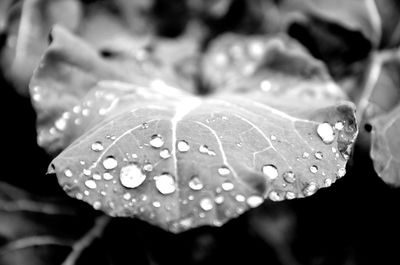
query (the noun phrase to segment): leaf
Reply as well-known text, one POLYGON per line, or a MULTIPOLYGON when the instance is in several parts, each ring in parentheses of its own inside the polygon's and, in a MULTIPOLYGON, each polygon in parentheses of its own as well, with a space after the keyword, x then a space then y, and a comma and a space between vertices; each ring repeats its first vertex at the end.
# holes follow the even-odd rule
POLYGON ((398 137, 400 130, 399 124, 400 110, 400 93, 399 89, 400 81, 398 77, 400 72, 400 54, 399 50, 377 53, 372 59, 365 84, 364 91, 359 100, 358 106, 363 122, 367 127, 372 126, 371 130, 371 158, 373 159, 375 169, 379 176, 386 182, 395 186, 400 186, 400 157, 399 159, 400 144, 398 137))
POLYGON ((379 12, 382 19, 382 39, 380 45, 381 48, 394 48, 400 44, 400 6, 398 1, 394 0, 376 0, 376 4, 379 12))
MULTIPOLYGON (((52 42, 31 82, 31 86, 39 119, 39 130, 49 129, 50 140, 44 140, 39 137, 39 142, 50 150, 63 147, 72 142, 51 164, 48 172, 56 173, 60 184, 70 196, 83 200, 112 216, 136 217, 173 232, 178 232, 202 225, 220 225, 250 208, 260 205, 265 198, 277 201, 285 199, 299 198, 313 194, 320 188, 329 186, 338 178, 345 174, 345 165, 357 131, 353 104, 341 101, 337 88, 322 70, 307 72, 312 87, 318 84, 325 92, 312 97, 301 95, 295 90, 306 91, 307 79, 300 84, 287 82, 280 89, 279 82, 299 69, 288 64, 292 61, 287 58, 278 66, 266 64, 266 68, 274 69, 279 79, 270 81, 272 87, 278 86, 269 92, 251 84, 239 91, 227 89, 213 95, 202 97, 181 90, 155 75, 138 76, 140 69, 128 72, 124 67, 116 68, 113 62, 96 57, 89 47, 59 28, 55 28, 52 42), (41 119, 43 113, 52 115, 53 121, 41 119)), ((283 40, 273 39, 265 41, 266 49, 280 58, 284 52, 276 52, 275 45, 287 49, 283 40)), ((294 55, 292 63, 299 67, 304 67, 294 55)), ((296 81, 307 75, 297 74, 296 81)), ((265 58, 275 58, 272 54, 265 58)))

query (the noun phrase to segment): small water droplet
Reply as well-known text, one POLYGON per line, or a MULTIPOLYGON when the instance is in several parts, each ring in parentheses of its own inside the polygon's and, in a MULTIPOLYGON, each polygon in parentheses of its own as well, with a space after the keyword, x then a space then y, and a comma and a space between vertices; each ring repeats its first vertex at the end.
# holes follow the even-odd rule
POLYGON ((316 165, 312 165, 309 169, 310 169, 310 172, 314 174, 318 172, 318 167, 316 165))
POLYGON ((134 164, 129 164, 121 168, 120 175, 120 181, 123 186, 127 188, 135 188, 139 186, 145 181, 146 177, 147 176, 143 174, 138 166, 134 164))
POLYGON ((166 149, 162 149, 160 152, 160 157, 164 159, 166 159, 170 157, 171 155, 169 149, 165 148, 166 149))
POLYGON ((101 202, 97 201, 96 200, 93 204, 93 208, 96 210, 99 210, 101 207, 101 202))
POLYGON ((101 180, 101 175, 98 173, 94 173, 92 176, 94 180, 101 180))
POLYGON ((147 129, 149 127, 148 123, 147 124, 146 122, 142 123, 142 127, 141 125, 142 129, 147 129))
POLYGON ((203 188, 203 184, 197 176, 193 176, 190 180, 188 186, 189 184, 189 187, 193 190, 201 190, 203 188))
POLYGON ((85 190, 84 193, 85 196, 89 196, 89 194, 90 194, 88 190, 85 190))
POLYGON ((317 133, 318 135, 325 144, 329 144, 333 142, 335 137, 334 132, 332 126, 328 123, 322 123, 318 125, 317 129, 317 133))
POLYGON ((205 211, 209 211, 213 209, 213 203, 211 199, 209 198, 205 198, 201 199, 200 203, 200 207, 205 211))
POLYGON ((103 179, 105 180, 109 180, 113 179, 113 175, 107 172, 103 174, 103 179))
POLYGON ((241 195, 242 194, 237 194, 235 197, 236 201, 240 202, 244 202, 246 200, 245 196, 241 195))
POLYGON ((337 151, 338 150, 334 147, 331 148, 331 149, 333 153, 336 153, 337 151))
POLYGON ((286 196, 285 194, 286 199, 291 200, 296 198, 296 194, 293 192, 290 191, 286 192, 286 196))
POLYGON ((304 152, 302 155, 303 158, 307 158, 311 155, 307 152, 304 152))
POLYGON ((91 170, 87 169, 83 169, 83 174, 86 176, 90 176, 91 174, 91 170))
POLYGON ((143 165, 143 170, 146 172, 151 172, 153 169, 153 165, 149 163, 147 163, 143 165))
POLYGON ((158 201, 154 201, 152 204, 155 208, 159 208, 161 205, 162 204, 158 201))
POLYGON ((218 169, 218 174, 222 176, 226 176, 226 175, 230 174, 231 170, 230 172, 230 169, 224 166, 223 166, 219 168, 218 169))
POLYGON ((125 200, 130 200, 131 198, 131 194, 127 192, 127 193, 124 194, 123 197, 125 200))
POLYGON ((55 123, 55 126, 57 130, 61 131, 65 130, 65 129, 67 125, 67 123, 65 119, 63 118, 58 119, 55 123))
POLYGON ((104 149, 104 147, 100 141, 95 141, 97 142, 92 143, 91 148, 93 151, 98 152, 103 151, 104 149))
POLYGON ((164 144, 164 140, 161 135, 157 134, 156 134, 152 136, 150 141, 149 143, 152 147, 157 148, 161 148, 164 144))
POLYGON ((277 178, 279 174, 277 169, 274 165, 270 164, 262 166, 262 170, 263 174, 267 176, 270 180, 276 179, 277 178))
POLYGON ((316 159, 320 159, 319 160, 323 159, 323 153, 319 151, 314 154, 316 159))
POLYGON ((328 178, 324 180, 324 186, 326 187, 330 187, 332 184, 332 179, 328 178))
POLYGON ((339 168, 336 175, 340 178, 344 176, 345 176, 346 172, 346 169, 344 168, 339 168))
POLYGON ((200 145, 199 150, 199 152, 205 154, 203 153, 207 154, 209 151, 208 146, 203 144, 204 145, 200 145))
POLYGON ((170 194, 176 191, 176 184, 174 179, 170 174, 166 173, 163 174, 159 176, 158 176, 156 176, 154 177, 157 190, 162 194, 167 195, 165 194, 170 194))
POLYGON ((79 200, 82 200, 83 199, 83 195, 80 193, 76 193, 75 197, 79 200))
POLYGON ((88 116, 90 112, 90 110, 85 108, 85 109, 82 110, 82 115, 84 116, 88 116))
POLYGON ((65 169, 64 171, 64 175, 69 178, 73 176, 73 174, 71 170, 69 169, 65 169))
POLYGON ((270 138, 272 141, 276 141, 277 140, 276 136, 272 135, 271 134, 270 138))
POLYGON ((334 127, 336 128, 334 129, 341 131, 339 130, 343 130, 344 126, 344 123, 340 121, 338 121, 339 122, 336 122, 334 127))
POLYGON ((85 182, 85 186, 90 189, 95 189, 97 186, 95 181, 93 180, 86 180, 85 182))
POLYGON ((230 191, 234 189, 234 184, 230 182, 223 182, 221 185, 222 189, 225 191, 230 191))
POLYGON ((251 195, 253 196, 249 196, 246 201, 249 207, 253 208, 257 207, 262 204, 264 200, 263 199, 262 197, 255 195, 251 195))
POLYGON ((310 196, 314 194, 317 190, 318 188, 316 183, 314 182, 309 182, 311 183, 307 183, 309 184, 304 188, 303 193, 305 196, 310 196))
POLYGON ((182 152, 186 152, 189 151, 190 147, 187 141, 183 140, 181 140, 177 143, 177 147, 178 151, 182 152))
POLYGON ((224 201, 224 197, 221 195, 218 196, 214 198, 216 199, 214 200, 216 204, 222 204, 224 201))
POLYGON ((293 171, 286 171, 283 175, 283 179, 288 183, 294 183, 296 179, 296 177, 293 171))
POLYGON ((265 92, 269 92, 271 90, 272 86, 271 82, 267 80, 263 80, 260 84, 260 86, 261 90, 265 92))
POLYGON ((118 164, 117 160, 113 157, 115 156, 107 156, 103 161, 103 167, 108 170, 110 170, 116 168, 118 164))
POLYGON ((269 194, 269 199, 273 201, 281 201, 283 199, 279 193, 275 191, 271 191, 269 194))

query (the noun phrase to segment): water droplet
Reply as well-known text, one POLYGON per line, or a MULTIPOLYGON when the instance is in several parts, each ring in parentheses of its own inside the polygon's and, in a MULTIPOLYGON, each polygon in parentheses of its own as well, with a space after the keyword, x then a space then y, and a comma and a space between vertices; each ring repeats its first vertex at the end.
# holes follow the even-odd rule
POLYGON ((338 150, 334 147, 331 148, 331 149, 333 153, 336 153, 337 151, 338 150))
POLYGON ((97 186, 95 181, 93 180, 86 180, 85 182, 85 186, 90 189, 95 189, 97 186))
POLYGON ((276 141, 277 140, 276 136, 272 135, 271 134, 270 138, 272 141, 276 141))
POLYGON ((160 157, 164 159, 166 159, 170 157, 171 155, 169 150, 165 148, 166 149, 161 150, 160 153, 160 157))
POLYGON ((272 86, 271 82, 267 80, 263 80, 260 85, 262 91, 267 92, 271 90, 272 86))
POLYGON ((245 196, 241 195, 242 194, 237 194, 235 197, 236 201, 240 202, 244 202, 246 200, 245 196))
POLYGON ((310 168, 310 172, 314 174, 318 172, 318 167, 316 165, 312 165, 310 168))
POLYGON ((89 109, 83 109, 82 112, 83 117, 84 116, 88 116, 90 112, 89 109))
POLYGON ((83 169, 83 174, 86 176, 90 176, 91 174, 91 170, 87 169, 83 169))
POLYGON ((334 132, 332 126, 328 123, 322 123, 318 125, 317 129, 317 133, 318 135, 322 140, 325 144, 329 144, 333 142, 335 137, 334 132))
POLYGON ((88 190, 85 190, 84 193, 85 196, 89 196, 89 194, 90 194, 88 190))
POLYGON ((143 174, 138 166, 134 164, 128 164, 128 165, 121 168, 120 175, 120 181, 123 186, 127 188, 135 188, 139 186, 145 181, 146 177, 147 176, 143 174))
POLYGON ((162 204, 158 201, 154 201, 152 204, 155 208, 159 208, 161 205, 162 204))
POLYGON ((211 199, 209 198, 203 198, 200 202, 200 207, 205 211, 209 211, 213 209, 213 203, 211 199))
POLYGON ((222 204, 224 201, 224 197, 221 195, 218 196, 214 198, 216 199, 214 200, 216 204, 222 204))
POLYGON ((269 199, 273 201, 281 201, 283 199, 279 193, 275 191, 271 191, 269 194, 269 199))
POLYGON ((101 180, 101 175, 98 173, 94 173, 92 177, 93 177, 94 180, 101 180))
POLYGON ((310 196, 314 194, 317 190, 318 188, 316 183, 315 182, 311 182, 304 188, 303 193, 306 196, 310 196))
POLYGON ((314 154, 316 156, 314 157, 320 160, 323 159, 323 153, 319 151, 314 154))
POLYGON ((339 168, 336 175, 340 178, 344 176, 345 176, 346 172, 346 169, 344 168, 339 168))
POLYGON ((82 200, 83 199, 83 195, 80 193, 76 193, 75 197, 79 200, 82 200))
POLYGON ((127 193, 124 194, 123 197, 125 200, 130 200, 131 198, 131 194, 127 192, 127 193))
POLYGON ((118 164, 117 160, 113 157, 115 156, 107 156, 103 161, 103 167, 106 169, 110 170, 116 168, 118 164))
POLYGON ((231 170, 230 172, 230 169, 224 166, 219 168, 218 169, 218 174, 222 176, 224 176, 230 174, 231 170))
POLYGON ((65 129, 67 125, 67 123, 65 119, 63 118, 58 119, 55 123, 55 127, 60 131, 66 130, 65 129))
POLYGON ((296 179, 296 177, 293 171, 286 171, 283 175, 283 179, 288 183, 294 183, 296 179))
POLYGON ((95 141, 97 142, 92 143, 91 148, 93 151, 98 152, 103 151, 104 149, 104 147, 100 141, 95 141))
POLYGON ((225 191, 230 191, 234 189, 234 184, 230 182, 225 182, 221 184, 222 189, 225 191))
POLYGON ((190 218, 185 218, 187 219, 182 219, 179 223, 183 228, 187 228, 191 227, 192 223, 192 219, 190 218))
POLYGON ((330 187, 332 184, 332 179, 328 178, 324 180, 324 186, 326 187, 330 187))
POLYGON ((270 180, 276 179, 277 178, 279 174, 277 169, 274 165, 270 164, 262 166, 262 170, 263 174, 267 176, 270 180))
POLYGON ((71 170, 69 169, 65 169, 64 171, 64 175, 69 178, 73 176, 73 174, 71 170))
POLYGON ((164 140, 161 135, 157 134, 151 137, 151 139, 149 143, 152 147, 157 148, 161 148, 164 144, 164 140))
POLYGON ((207 154, 209 151, 208 146, 203 144, 204 145, 200 145, 199 150, 199 152, 204 154, 205 152, 207 154))
POLYGON ((262 197, 255 195, 251 195, 253 196, 248 197, 246 201, 249 207, 253 208, 257 207, 262 204, 264 200, 263 199, 262 197))
POLYGON ((97 201, 96 200, 93 204, 93 208, 96 210, 99 210, 101 207, 101 202, 97 201))
POLYGON ((285 194, 286 199, 291 200, 291 199, 295 199, 296 198, 296 194, 293 192, 290 191, 286 192, 286 196, 285 194))
POLYGON ((343 122, 337 121, 339 122, 336 122, 334 127, 336 128, 334 129, 341 131, 339 130, 343 130, 344 126, 343 122))
POLYGON ((177 147, 178 151, 182 152, 186 152, 189 151, 190 147, 187 141, 183 140, 181 140, 177 143, 177 147))
POLYGON ((103 174, 103 179, 105 180, 109 180, 113 179, 113 175, 107 172, 103 174))
POLYGON ((190 180, 188 186, 189 184, 189 187, 193 190, 201 190, 203 188, 203 184, 197 176, 193 176, 190 180))
POLYGON ((176 189, 176 186, 174 178, 169 174, 168 173, 164 173, 163 175, 157 176, 154 177, 157 190, 164 195, 173 193, 176 189))
POLYGON ((147 163, 143 165, 143 170, 147 172, 151 172, 153 169, 153 168, 152 164, 148 163, 147 163))
POLYGON ((308 152, 304 152, 302 155, 303 158, 308 158, 310 154, 308 152))
POLYGON ((148 123, 147 124, 146 122, 142 123, 142 127, 141 125, 142 129, 147 129, 149 127, 148 123))

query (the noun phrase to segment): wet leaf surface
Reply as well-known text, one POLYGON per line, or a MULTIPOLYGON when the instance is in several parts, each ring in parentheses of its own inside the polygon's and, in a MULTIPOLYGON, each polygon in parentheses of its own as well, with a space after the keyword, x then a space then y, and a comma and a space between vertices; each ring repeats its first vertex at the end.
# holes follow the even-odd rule
MULTIPOLYGON (((265 74, 263 82, 268 82, 273 89, 262 89, 259 83, 238 89, 227 86, 220 92, 202 98, 179 89, 160 78, 124 72, 124 68, 115 68, 112 63, 97 56, 91 49, 60 28, 56 28, 53 37, 54 41, 46 54, 31 83, 34 101, 39 117, 39 143, 50 150, 66 148, 52 163, 49 172, 57 174, 60 184, 69 195, 85 201, 113 216, 135 216, 175 233, 206 224, 219 226, 250 208, 257 207, 266 198, 276 201, 313 195, 319 188, 329 186, 345 174, 345 167, 357 130, 352 103, 341 102, 344 96, 330 79, 322 65, 293 43, 286 39, 275 38, 264 40, 265 55, 258 63, 262 71, 272 71, 278 79, 265 74), (40 117, 51 114, 54 122, 40 117), (76 44, 74 48, 70 48, 68 41, 76 44), (298 49, 287 53, 292 46, 298 49), (82 47, 79 51, 75 48, 79 43, 82 47), (287 65, 290 60, 296 64, 287 65)), ((260 73, 253 78, 259 81, 260 73)), ((232 71, 237 73, 239 64, 232 71)))

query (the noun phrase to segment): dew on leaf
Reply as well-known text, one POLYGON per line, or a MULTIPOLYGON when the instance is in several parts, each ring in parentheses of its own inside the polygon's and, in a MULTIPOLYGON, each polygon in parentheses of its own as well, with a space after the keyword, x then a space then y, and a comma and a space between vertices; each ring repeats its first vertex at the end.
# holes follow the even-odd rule
POLYGON ((272 86, 271 82, 267 80, 264 80, 260 83, 260 87, 262 91, 267 92, 271 90, 272 86))
POLYGON ((200 145, 199 150, 200 153, 207 154, 209 151, 208 146, 203 144, 204 145, 200 145))
POLYGON ((221 195, 217 196, 216 196, 214 201, 215 201, 216 204, 222 204, 224 200, 224 197, 221 195))
POLYGON ((187 141, 183 140, 181 140, 177 143, 177 147, 178 151, 182 152, 186 152, 189 151, 190 147, 187 141))
POLYGON ((303 191, 303 194, 306 196, 310 196, 314 194, 317 190, 318 188, 315 182, 311 182, 307 184, 303 191))
POLYGON ((85 186, 90 189, 95 189, 97 186, 95 181, 93 180, 86 180, 85 182, 85 186))
POLYGON ((275 201, 281 201, 283 199, 281 195, 277 192, 276 191, 272 191, 268 194, 270 195, 268 196, 270 200, 275 201))
POLYGON ((60 131, 66 130, 65 129, 67 125, 67 123, 65 119, 63 118, 58 119, 55 123, 55 127, 60 131))
POLYGON ((317 133, 318 135, 325 144, 329 144, 333 142, 335 137, 334 132, 332 126, 328 123, 322 123, 318 125, 317 129, 317 133))
POLYGON ((193 176, 190 180, 188 186, 189 184, 189 187, 193 190, 201 190, 203 188, 203 184, 197 176, 193 176))
POLYGON ((144 122, 143 124, 142 122, 141 128, 143 129, 147 129, 149 127, 148 123, 144 122))
POLYGON ((161 205, 162 204, 158 201, 154 201, 152 204, 155 208, 159 208, 161 205))
POLYGON ((98 173, 94 173, 92 176, 94 180, 101 180, 101 175, 98 173))
POLYGON ((94 152, 99 152, 104 150, 104 146, 103 145, 100 141, 95 141, 97 142, 92 143, 91 148, 91 150, 96 151, 94 152))
POLYGON ((230 174, 231 170, 230 172, 230 169, 224 166, 223 166, 219 168, 218 169, 218 174, 222 176, 226 176, 226 175, 230 174))
POLYGON ((311 155, 307 152, 303 152, 302 156, 303 158, 307 158, 311 155))
POLYGON ((290 191, 286 192, 286 196, 285 194, 286 199, 291 200, 291 199, 295 199, 296 198, 296 194, 293 192, 290 191))
POLYGON ((64 175, 69 178, 73 176, 73 174, 71 170, 69 169, 65 169, 64 171, 64 175))
POLYGON ((143 170, 146 172, 151 172, 153 169, 153 165, 149 163, 147 163, 143 165, 143 170))
POLYGON ((243 202, 247 199, 241 194, 237 194, 235 197, 236 201, 241 202, 243 202))
POLYGON ((160 152, 160 157, 164 159, 166 159, 170 157, 171 155, 169 149, 165 148, 166 149, 162 149, 160 152))
POLYGON ((124 194, 123 197, 125 200, 130 200, 131 198, 131 194, 128 192, 124 194))
POLYGON ((344 168, 339 168, 336 175, 340 178, 344 176, 346 173, 346 169, 344 168))
POLYGON ((164 140, 162 136, 158 134, 156 134, 151 136, 151 139, 149 143, 152 147, 157 148, 161 148, 164 144, 164 140))
POLYGON ((221 185, 222 189, 225 191, 229 191, 234 189, 234 184, 230 182, 223 182, 221 185))
POLYGON ((134 164, 129 164, 121 168, 120 175, 120 181, 123 186, 127 188, 135 188, 141 185, 145 180, 147 176, 143 174, 138 166, 134 164))
POLYGON ((83 174, 86 176, 90 176, 91 174, 91 170, 89 169, 83 169, 83 174))
POLYGON ((330 187, 332 184, 332 180, 329 178, 328 178, 324 180, 324 186, 326 187, 330 187))
POLYGON ((323 159, 323 153, 319 151, 314 154, 315 158, 319 160, 323 159))
POLYGON ((93 204, 93 208, 97 210, 99 210, 101 207, 101 202, 97 201, 96 200, 93 204))
POLYGON ((213 209, 213 201, 209 198, 203 198, 202 200, 201 198, 200 205, 201 209, 203 209, 205 211, 209 211, 213 209))
POLYGON ((275 179, 277 178, 279 174, 277 169, 274 165, 270 164, 266 165, 265 164, 262 168, 262 173, 266 176, 271 180, 275 179))
POLYGON ((276 141, 277 140, 276 136, 272 135, 270 137, 271 141, 276 141))
POLYGON ((318 167, 315 165, 313 165, 309 168, 311 173, 315 173, 314 174, 318 172, 318 167))
POLYGON ((247 198, 246 203, 247 203, 249 207, 253 208, 257 207, 262 204, 264 200, 263 199, 262 197, 256 195, 252 195, 247 198))
POLYGON ((108 156, 103 160, 103 164, 102 162, 104 168, 108 170, 110 170, 116 168, 118 164, 117 160, 113 157, 115 156, 108 156))
POLYGON ((336 122, 334 126, 336 130, 343 130, 344 126, 343 122, 337 121, 339 122, 336 122))
POLYGON ((83 199, 83 195, 80 193, 76 193, 75 197, 79 200, 82 200, 83 199))
POLYGON ((85 196, 89 196, 90 194, 88 190, 85 190, 84 193, 85 196))
POLYGON ((164 173, 159 176, 156 176, 154 177, 157 190, 162 194, 166 195, 175 192, 176 188, 176 184, 174 178, 169 174, 168 173, 164 173))
POLYGON ((105 180, 109 180, 113 179, 113 175, 107 172, 103 174, 103 179, 105 180))
POLYGON ((288 183, 294 183, 296 179, 296 177, 293 171, 287 171, 283 173, 283 179, 288 183))

